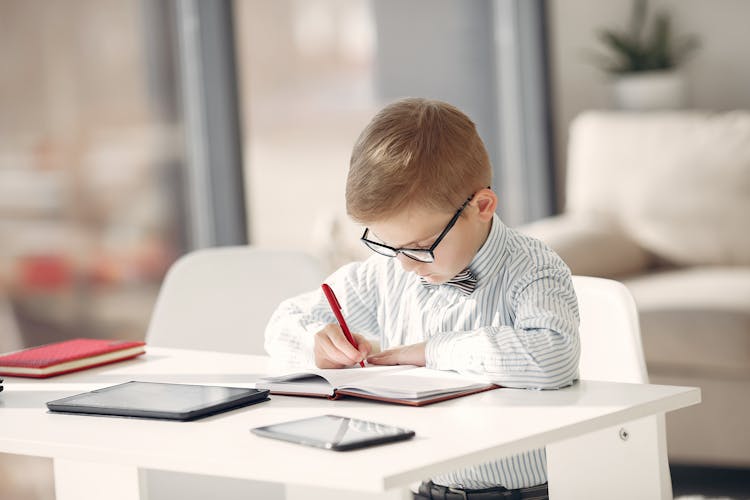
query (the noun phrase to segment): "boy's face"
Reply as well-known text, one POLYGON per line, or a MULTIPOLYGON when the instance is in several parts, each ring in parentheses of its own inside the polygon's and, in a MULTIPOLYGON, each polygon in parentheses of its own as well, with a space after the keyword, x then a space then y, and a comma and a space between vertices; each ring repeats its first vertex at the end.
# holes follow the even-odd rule
MULTIPOLYGON (((479 209, 470 202, 454 225, 443 238, 434 250, 435 261, 431 263, 419 262, 399 253, 397 258, 405 271, 415 273, 431 284, 440 284, 446 282, 467 267, 486 238, 488 230, 485 218, 479 217, 479 209)), ((406 209, 387 219, 374 222, 369 225, 370 232, 385 244, 395 248, 422 248, 429 249, 446 227, 454 213, 438 211, 417 206, 406 209)))

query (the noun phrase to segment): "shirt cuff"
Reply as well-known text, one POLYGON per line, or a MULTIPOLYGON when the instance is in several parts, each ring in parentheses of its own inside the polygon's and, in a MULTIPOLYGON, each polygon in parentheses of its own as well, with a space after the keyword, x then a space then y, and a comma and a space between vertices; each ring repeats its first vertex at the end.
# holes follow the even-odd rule
POLYGON ((427 340, 425 348, 425 364, 427 368, 442 370, 449 370, 453 369, 455 363, 452 357, 456 340, 454 336, 449 334, 438 334, 427 340))

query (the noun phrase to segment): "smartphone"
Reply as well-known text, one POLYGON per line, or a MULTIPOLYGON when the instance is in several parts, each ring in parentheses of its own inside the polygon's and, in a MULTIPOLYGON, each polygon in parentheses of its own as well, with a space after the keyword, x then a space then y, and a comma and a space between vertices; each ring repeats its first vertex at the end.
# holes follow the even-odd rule
POLYGON ((415 436, 414 431, 398 427, 348 417, 332 415, 323 415, 314 417, 285 422, 251 429, 251 432, 257 435, 335 451, 345 451, 409 439, 415 436))

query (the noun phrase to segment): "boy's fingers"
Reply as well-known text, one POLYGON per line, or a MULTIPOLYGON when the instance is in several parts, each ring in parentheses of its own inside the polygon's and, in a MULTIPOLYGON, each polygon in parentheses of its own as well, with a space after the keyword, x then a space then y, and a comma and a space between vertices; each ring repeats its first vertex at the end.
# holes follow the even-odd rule
MULTIPOLYGON (((346 357, 346 366, 351 365, 357 362, 360 355, 358 351, 349 343, 339 325, 335 324, 329 324, 317 334, 324 336, 333 349, 339 351, 342 355, 346 357)), ((343 359, 339 356, 336 356, 337 359, 343 359)))
POLYGON ((324 345, 328 340, 321 334, 317 334, 315 340, 314 349, 315 361, 316 365, 320 368, 335 368, 341 365, 330 358, 328 354, 324 345))
POLYGON ((328 338, 329 338, 335 347, 351 360, 351 364, 358 362, 362 359, 362 355, 347 339, 341 330, 333 332, 329 332, 328 338))
POLYGON ((322 356, 316 356, 315 363, 317 368, 324 369, 335 369, 344 368, 345 366, 330 360, 326 357, 322 356))
POLYGON ((334 345, 329 337, 324 336, 320 340, 320 346, 326 358, 342 366, 349 366, 355 363, 349 358, 349 357, 334 345))
POLYGON ((365 360, 373 350, 371 343, 364 336, 357 334, 352 334, 358 346, 357 349, 350 343, 338 324, 329 324, 316 334, 315 348, 316 352, 316 364, 320 367, 324 367, 320 364, 331 365, 335 368, 350 366, 365 360))
POLYGON ((324 330, 318 333, 316 340, 316 345, 320 348, 323 357, 337 364, 341 367, 345 366, 349 366, 354 363, 334 345, 330 336, 330 332, 324 330))
POLYGON ((374 358, 376 359, 369 358, 368 357, 367 362, 372 365, 393 365, 393 363, 389 361, 390 360, 386 357, 383 357, 379 358, 374 358))
POLYGON ((364 336, 357 334, 352 334, 357 342, 359 348, 359 352, 362 354, 363 359, 368 357, 372 351, 372 346, 368 340, 364 336))
POLYGON ((395 353, 392 351, 385 351, 378 354, 376 354, 367 358, 368 363, 380 365, 390 365, 395 364, 395 353))

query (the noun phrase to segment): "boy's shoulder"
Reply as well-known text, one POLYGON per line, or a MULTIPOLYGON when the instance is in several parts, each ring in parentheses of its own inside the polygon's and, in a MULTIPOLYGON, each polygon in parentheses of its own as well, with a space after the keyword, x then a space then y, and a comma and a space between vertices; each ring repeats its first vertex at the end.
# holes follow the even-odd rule
POLYGON ((538 283, 543 279, 545 288, 553 287, 568 291, 573 289, 570 269, 558 254, 542 241, 509 228, 506 246, 509 258, 506 262, 505 266, 508 271, 506 285, 511 297, 515 297, 534 283, 538 283))
POLYGON ((512 228, 506 227, 508 234, 506 241, 507 250, 511 257, 515 259, 528 261, 536 267, 543 266, 560 266, 567 269, 567 266, 559 255, 546 244, 542 241, 512 228))
POLYGON ((571 271, 563 259, 543 241, 509 228, 509 232, 507 240, 507 250, 510 257, 506 263, 506 268, 510 270, 508 278, 508 285, 510 290, 516 292, 524 289, 528 285, 541 279, 551 279, 560 286, 567 289, 572 289, 571 271))

